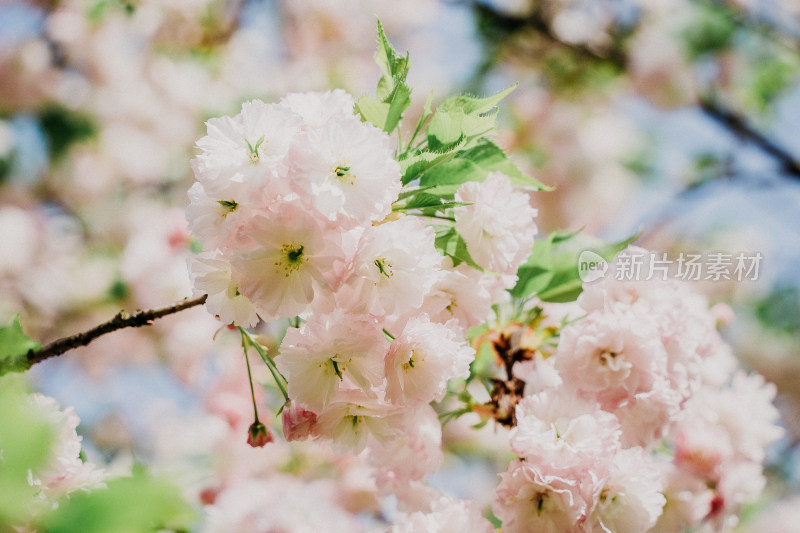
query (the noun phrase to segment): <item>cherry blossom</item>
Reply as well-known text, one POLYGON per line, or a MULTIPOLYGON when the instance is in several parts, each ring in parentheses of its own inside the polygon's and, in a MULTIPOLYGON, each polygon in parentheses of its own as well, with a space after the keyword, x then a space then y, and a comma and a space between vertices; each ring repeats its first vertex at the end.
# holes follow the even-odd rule
POLYGON ((468 203, 455 209, 456 228, 466 241, 468 251, 477 264, 488 270, 503 274, 514 274, 517 268, 529 255, 537 229, 533 220, 537 212, 530 204, 529 196, 522 192, 514 191, 508 178, 501 173, 493 172, 482 182, 467 182, 459 188, 455 196, 456 201, 468 203))

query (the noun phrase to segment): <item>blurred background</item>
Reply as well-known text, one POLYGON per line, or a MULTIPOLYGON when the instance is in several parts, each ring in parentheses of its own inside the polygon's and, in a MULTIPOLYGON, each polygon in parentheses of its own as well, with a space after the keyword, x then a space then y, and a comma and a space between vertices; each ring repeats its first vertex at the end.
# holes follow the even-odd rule
MULTIPOLYGON (((191 246, 184 218, 187 190, 193 180, 188 163, 208 117, 237 113, 243 100, 256 98, 271 102, 290 92, 344 88, 356 96, 373 91, 380 73, 374 63, 377 17, 397 50, 410 50, 414 116, 432 91, 436 102, 459 90, 484 95, 518 84, 501 106, 499 142, 520 166, 556 190, 536 195, 541 233, 570 229, 617 241, 641 231, 637 244, 676 258, 682 253, 762 254, 757 277, 694 282, 712 303, 728 303, 736 317, 724 331, 744 365, 775 383, 787 433, 768 461, 768 491, 745 525, 764 520, 800 488, 800 129, 800 0, 546 0, 448 1, 426 0, 103 0, 31 1, 0 0, 0 321, 7 324, 17 312, 27 334, 44 342, 96 325, 119 311, 165 305, 192 295, 185 264, 191 246)), ((213 334, 221 325, 201 309, 192 309, 144 329, 119 331, 67 356, 40 365, 30 376, 33 386, 76 408, 88 453, 104 461, 141 460, 181 477, 181 464, 225 440, 210 415, 234 428, 249 424, 249 396, 237 337, 213 334)), ((464 453, 480 454, 493 438, 465 446, 455 431, 448 436, 461 455, 452 454, 441 482, 492 492, 498 467, 475 468, 456 474, 464 453)), ((210 497, 202 480, 194 480, 194 498, 210 497)), ((353 494, 359 494, 358 480, 349 480, 353 494)))

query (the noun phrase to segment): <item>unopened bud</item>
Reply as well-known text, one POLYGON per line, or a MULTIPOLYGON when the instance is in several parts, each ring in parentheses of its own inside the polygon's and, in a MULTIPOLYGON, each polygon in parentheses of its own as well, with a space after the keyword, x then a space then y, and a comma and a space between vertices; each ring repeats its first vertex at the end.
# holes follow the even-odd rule
POLYGON ((265 427, 263 423, 256 421, 248 428, 248 436, 247 443, 253 447, 262 447, 274 440, 274 438, 270 431, 265 427))

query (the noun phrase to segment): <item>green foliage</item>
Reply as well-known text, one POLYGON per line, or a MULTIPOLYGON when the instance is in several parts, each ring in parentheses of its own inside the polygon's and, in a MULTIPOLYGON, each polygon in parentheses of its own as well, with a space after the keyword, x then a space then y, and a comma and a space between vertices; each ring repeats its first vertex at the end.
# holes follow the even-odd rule
POLYGON ((453 227, 445 226, 438 226, 436 232, 435 245, 438 251, 444 255, 450 257, 455 265, 465 262, 475 268, 481 269, 471 257, 467 250, 466 244, 463 238, 453 227))
POLYGON ((130 286, 122 279, 118 277, 111 285, 108 290, 108 296, 112 301, 117 302, 123 302, 130 296, 131 292, 130 286))
MULTIPOLYGON (((453 201, 457 186, 468 181, 483 181, 491 171, 500 171, 507 175, 514 185, 535 189, 547 189, 544 185, 521 172, 498 146, 487 140, 486 136, 496 133, 497 123, 497 105, 514 87, 488 97, 461 95, 448 98, 434 111, 432 107, 433 95, 429 95, 409 141, 405 146, 401 146, 397 158, 401 165, 403 186, 418 180, 420 187, 403 191, 393 207, 395 211, 413 210, 424 216, 453 220, 446 210, 463 204, 453 201), (422 141, 414 144, 420 133, 424 133, 422 141)), ((362 118, 390 134, 397 128, 410 102, 411 91, 405 83, 410 63, 408 53, 401 55, 388 42, 382 26, 378 21, 378 49, 375 59, 382 72, 375 96, 363 96, 356 102, 356 110, 362 118)), ((444 227, 438 234, 437 245, 442 253, 452 257, 456 263, 466 261, 474 264, 466 251, 463 239, 451 227, 444 227)))
POLYGON ((443 153, 451 151, 457 148, 467 148, 472 146, 482 138, 496 133, 496 126, 497 104, 516 87, 512 87, 497 94, 483 98, 479 98, 467 95, 459 95, 448 98, 438 107, 431 119, 426 132, 426 136, 429 150, 434 152, 443 153))
POLYGON ((784 286, 778 285, 762 300, 755 305, 755 315, 766 328, 800 337, 800 289, 795 286, 784 286))
POLYGON ((0 327, 0 375, 10 371, 23 371, 27 369, 27 365, 25 361, 21 356, 31 350, 39 349, 41 345, 24 334, 19 323, 19 318, 17 314, 9 326, 4 326, 0 327))
MULTIPOLYGON (((434 111, 432 107, 432 94, 428 97, 410 139, 397 156, 402 172, 402 182, 406 187, 417 181, 420 186, 404 189, 393 206, 393 211, 412 211, 416 214, 449 222, 436 226, 435 246, 441 253, 451 258, 456 265, 463 261, 476 268, 480 268, 469 255, 464 238, 454 229, 451 209, 466 204, 454 201, 454 195, 459 185, 469 181, 483 181, 490 172, 498 171, 506 174, 514 185, 539 190, 548 188, 520 171, 499 147, 485 138, 497 132, 497 104, 515 88, 511 88, 487 97, 463 95, 448 98, 434 111), (423 139, 415 145, 415 141, 422 132, 423 139)), ((387 40, 382 27, 378 22, 379 45, 376 60, 382 72, 375 96, 363 96, 356 102, 356 110, 362 118, 390 134, 397 128, 404 112, 410 104, 411 91, 405 83, 409 65, 408 53, 400 55, 387 40)))
POLYGON ((2 184, 5 179, 11 172, 13 165, 13 154, 4 158, 0 158, 0 184, 2 184))
POLYGON ((409 151, 399 157, 403 174, 402 181, 405 186, 418 178, 421 186, 457 185, 470 181, 483 181, 491 171, 498 171, 506 174, 515 186, 539 190, 552 190, 550 188, 522 172, 497 145, 484 137, 496 131, 496 111, 487 111, 487 102, 496 102, 512 89, 489 98, 477 100, 467 96, 443 110, 447 101, 438 108, 432 117, 426 131, 426 145, 409 151))
POLYGON ((780 56, 763 57, 755 61, 752 67, 751 76, 747 93, 748 102, 759 111, 763 112, 767 110, 775 100, 792 82, 796 78, 798 71, 797 65, 780 56))
POLYGON ((577 97, 594 92, 606 90, 609 86, 622 72, 622 67, 611 60, 587 55, 566 47, 553 47, 546 50, 541 57, 541 68, 548 81, 550 87, 559 95, 577 97))
POLYGON ((71 145, 90 139, 95 135, 97 128, 93 121, 85 114, 69 109, 58 104, 52 103, 41 109, 38 114, 39 122, 48 142, 51 158, 57 160, 65 155, 71 145))
POLYGON ((523 187, 532 187, 539 190, 552 190, 552 189, 521 172, 499 147, 490 141, 483 139, 478 144, 471 148, 457 152, 452 158, 428 170, 420 179, 420 186, 461 184, 470 181, 483 181, 491 171, 498 171, 504 173, 510 180, 513 185, 523 187))
POLYGON ((690 178, 691 180, 689 186, 696 187, 705 183, 723 176, 730 171, 730 162, 719 155, 709 152, 701 154, 694 158, 693 174, 690 178))
POLYGON ((193 512, 180 496, 179 489, 168 482, 151 477, 141 468, 135 468, 132 477, 118 478, 107 483, 107 488, 86 493, 73 494, 68 501, 62 502, 56 510, 42 520, 41 533, 138 533, 162 531, 187 531, 195 517, 193 512))
POLYGON ((362 118, 387 132, 393 132, 398 125, 404 112, 411 103, 411 90, 405 82, 410 64, 408 54, 401 56, 391 45, 386 38, 382 25, 378 22, 379 45, 375 59, 382 72, 377 88, 376 97, 365 95, 358 99, 356 103, 356 110, 362 118))
POLYGON ((131 0, 96 0, 89 3, 86 9, 86 15, 88 20, 93 23, 100 23, 107 15, 107 14, 114 11, 121 12, 129 16, 135 12, 137 6, 135 1, 131 0))
MULTIPOLYGON (((35 471, 46 464, 49 457, 53 438, 52 429, 47 422, 31 415, 26 406, 27 392, 18 376, 7 376, 0 379, 0 531, 7 531, 4 526, 21 524, 29 511, 29 504, 35 496, 35 489, 28 483, 28 475, 31 470, 35 471)), ((0 347, 6 347, 5 343, 0 340, 0 347)))
POLYGON ((586 250, 590 250, 601 256, 607 261, 613 260, 614 256, 635 240, 638 234, 617 243, 607 243, 598 239, 574 233, 553 232, 545 239, 537 240, 527 261, 518 269, 518 283, 510 291, 515 298, 524 298, 534 295, 545 302, 568 302, 576 300, 582 291, 582 282, 579 275, 579 255, 586 250))
POLYGON ((731 8, 722 3, 710 2, 701 2, 696 5, 697 12, 689 24, 683 31, 683 39, 688 57, 695 59, 705 55, 717 53, 730 47, 737 30, 736 15, 731 8))
POLYGON ((403 185, 407 185, 417 179, 426 172, 451 159, 455 156, 455 152, 438 153, 426 150, 412 150, 400 155, 399 160, 403 174, 402 180, 403 185))

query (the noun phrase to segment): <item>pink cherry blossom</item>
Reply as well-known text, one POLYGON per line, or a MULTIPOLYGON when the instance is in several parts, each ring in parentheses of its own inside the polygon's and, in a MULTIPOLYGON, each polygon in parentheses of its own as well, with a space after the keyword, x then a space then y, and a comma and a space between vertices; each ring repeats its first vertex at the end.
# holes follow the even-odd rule
POLYGON ((434 230, 416 217, 407 216, 397 220, 367 228, 360 241, 352 263, 352 274, 345 282, 341 296, 343 305, 379 316, 406 313, 421 306, 424 298, 436 281, 443 257, 434 248, 434 230))
POLYGON ((375 443, 368 447, 368 462, 375 467, 377 484, 383 491, 394 493, 401 492, 413 482, 422 480, 441 466, 444 460, 442 452, 442 431, 437 412, 429 405, 423 404, 394 415, 388 420, 398 431, 397 438, 388 440, 381 444, 375 443))
POLYGON ((559 476, 543 474, 536 464, 525 461, 512 461, 506 472, 500 474, 501 479, 492 508, 493 512, 503 523, 503 533, 581 533, 580 524, 585 517, 587 510, 586 500, 579 489, 578 480, 586 475, 585 471, 559 476))
POLYGON ((259 322, 256 307, 249 299, 239 292, 237 284, 233 282, 230 264, 220 252, 204 252, 190 259, 190 270, 194 287, 198 292, 207 294, 205 306, 209 313, 218 317, 225 324, 233 324, 238 326, 249 327, 255 326, 259 322))
POLYGON ((431 322, 427 315, 423 314, 408 321, 404 329, 392 342, 385 359, 385 374, 387 378, 386 397, 395 404, 417 404, 441 401, 445 394, 448 380, 458 378, 466 379, 469 375, 469 366, 475 355, 474 349, 468 345, 455 321, 445 324, 431 322))
POLYGON ((584 524, 585 533, 637 533, 647 531, 655 524, 666 502, 661 490, 662 484, 660 469, 651 456, 639 447, 621 450, 615 454, 609 466, 608 474, 600 479, 596 486, 594 502, 584 524))
POLYGON ((386 133, 350 114, 349 117, 329 121, 317 128, 308 130, 296 138, 292 150, 292 185, 295 191, 324 216, 341 226, 365 225, 385 218, 391 210, 391 205, 397 198, 400 188, 400 166, 393 157, 393 143, 386 133))
POLYGON ((236 184, 242 184, 252 192, 266 186, 283 189, 281 182, 288 170, 288 161, 286 157, 293 138, 302 126, 298 116, 278 104, 266 104, 256 99, 242 104, 242 111, 234 117, 211 118, 207 123, 208 134, 196 143, 202 152, 191 161, 196 178, 210 194, 224 196, 226 191, 236 184))
POLYGON ((389 531, 389 533, 491 533, 495 531, 490 522, 482 516, 480 509, 474 502, 459 500, 449 497, 443 496, 433 501, 430 512, 416 512, 404 515, 389 531))
POLYGON ((340 88, 335 90, 323 92, 295 93, 288 94, 281 99, 280 104, 301 117, 305 128, 319 128, 325 125, 329 120, 342 120, 353 116, 355 100, 350 94, 340 88))
POLYGON ((567 393, 564 389, 556 389, 523 398, 516 406, 517 426, 511 430, 509 437, 512 450, 520 456, 542 467, 543 472, 553 474, 589 468, 612 457, 620 447, 620 427, 615 415, 600 409, 596 403, 585 400, 574 394, 567 393))
POLYGON ((229 245, 242 225, 261 208, 260 195, 250 192, 243 186, 231 186, 221 195, 214 196, 207 194, 201 183, 195 182, 188 191, 189 201, 186 210, 186 217, 192 235, 202 242, 205 249, 210 250, 217 248, 224 248, 229 245))
POLYGON ((322 531, 334 533, 340 532, 355 533, 366 531, 356 518, 336 503, 337 486, 329 480, 306 482, 295 477, 283 474, 277 474, 267 478, 245 479, 221 491, 212 505, 205 507, 206 519, 202 532, 207 533, 271 531, 290 531, 300 533, 312 533, 322 531))
POLYGON ((490 274, 481 272, 466 263, 462 263, 453 268, 451 258, 445 258, 444 267, 430 291, 425 297, 422 307, 422 311, 428 314, 433 321, 444 323, 451 319, 456 319, 461 327, 465 330, 483 323, 490 319, 493 313, 491 306, 495 303, 492 290, 496 277, 490 274))
POLYGON ((283 407, 282 416, 282 422, 283 434, 287 441, 304 440, 312 436, 317 422, 317 413, 309 410, 300 404, 291 401, 283 407))
POLYGON ((677 468, 671 463, 662 462, 661 466, 664 485, 662 492, 666 501, 661 515, 658 519, 653 530, 660 533, 682 533, 698 525, 710 512, 714 495, 714 491, 708 487, 706 480, 699 478, 677 468))
POLYGON ((256 305, 262 317, 267 320, 298 315, 304 311, 313 299, 316 288, 328 286, 325 276, 336 256, 342 254, 338 247, 338 234, 324 229, 319 220, 294 201, 284 201, 264 210, 249 220, 242 229, 237 243, 230 253, 230 258, 233 269, 233 279, 240 291, 256 305))
POLYGON ((80 422, 72 407, 62 409, 55 399, 38 393, 26 397, 31 415, 38 418, 52 427, 53 433, 53 445, 40 467, 30 473, 28 482, 40 492, 43 499, 54 503, 60 498, 76 491, 88 491, 103 488, 109 476, 107 472, 91 462, 85 462, 80 458, 82 437, 77 434, 76 429, 80 422))
POLYGON ((399 413, 398 409, 384 402, 379 398, 369 397, 359 390, 339 391, 329 406, 319 414, 316 430, 318 435, 331 439, 333 449, 339 453, 350 451, 357 453, 363 451, 370 442, 375 441, 378 445, 388 446, 392 439, 401 437, 401 429, 394 425, 392 415, 399 413))
POLYGON ((486 269, 500 274, 515 274, 517 269, 530 255, 537 230, 534 219, 538 211, 530 206, 529 195, 513 189, 507 177, 499 172, 491 172, 483 182, 468 182, 462 185, 455 194, 455 201, 471 204, 455 208, 454 212, 456 229, 466 242, 469 254, 477 264, 486 269))
POLYGON ((357 387, 369 396, 373 386, 379 386, 383 380, 383 358, 389 346, 381 327, 375 319, 367 315, 353 315, 336 312, 329 315, 312 315, 301 328, 290 328, 284 337, 276 363, 279 369, 288 380, 288 390, 290 397, 316 411, 320 411, 326 408, 342 385, 349 388, 357 387))
POLYGON ((608 410, 612 410, 637 393, 651 391, 658 376, 666 375, 667 355, 659 339, 657 329, 650 315, 630 307, 618 305, 603 312, 592 312, 588 317, 569 326, 563 330, 556 355, 556 368, 567 385, 594 397, 608 410))

